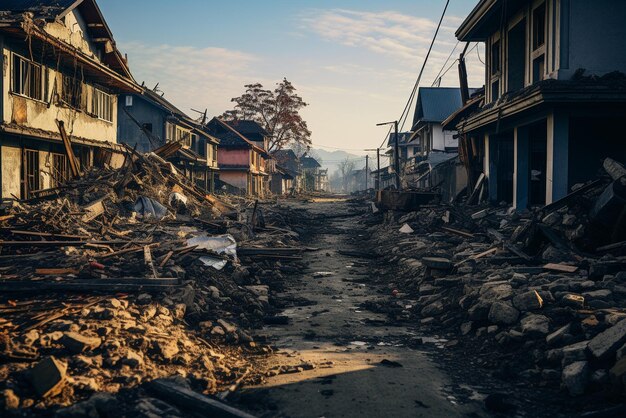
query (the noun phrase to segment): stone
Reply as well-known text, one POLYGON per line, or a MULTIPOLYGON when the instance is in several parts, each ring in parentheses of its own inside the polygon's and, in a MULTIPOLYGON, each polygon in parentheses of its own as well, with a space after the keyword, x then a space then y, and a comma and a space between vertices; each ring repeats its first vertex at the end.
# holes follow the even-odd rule
POLYGON ((460 327, 461 333, 462 335, 466 335, 470 333, 472 330, 473 326, 473 322, 469 321, 469 322, 462 323, 460 327))
POLYGON ((156 350, 164 359, 169 360, 173 358, 179 352, 178 343, 174 340, 157 340, 156 343, 156 350))
POLYGON ((441 301, 437 301, 435 302, 430 304, 423 308, 421 312, 422 317, 427 317, 439 315, 439 314, 443 313, 444 309, 443 303, 441 301))
POLYGON ((543 300, 536 290, 532 290, 518 295, 513 298, 513 303, 514 307, 523 312, 541 309, 543 305, 543 300))
POLYGON ((522 331, 524 335, 535 334, 544 334, 544 335, 549 333, 549 320, 546 316, 542 315, 537 315, 531 314, 521 320, 522 331))
POLYGON ((424 257, 421 262, 427 267, 437 270, 450 270, 453 266, 453 265, 450 259, 439 257, 424 257))
POLYGON ((491 307, 489 311, 488 318, 490 322, 497 324, 507 325, 511 325, 516 323, 519 317, 519 311, 512 306, 504 302, 494 302, 491 307))
POLYGON ((102 341, 99 337, 91 337, 87 336, 74 332, 65 332, 61 341, 61 342, 71 353, 75 354, 79 354, 87 351, 91 351, 97 348, 101 345, 102 341))
POLYGON ((550 334, 546 337, 546 343, 550 346, 555 346, 565 339, 567 335, 569 335, 571 328, 571 324, 567 324, 550 334))
POLYGON ((594 300, 603 300, 605 301, 611 298, 612 294, 611 290, 605 289, 601 289, 599 290, 585 292, 582 294, 585 299, 594 300))
POLYGON ((626 387, 626 358, 622 358, 609 370, 611 380, 615 383, 623 388, 626 387))
POLYGON ((132 368, 137 368, 142 367, 144 363, 144 359, 143 358, 140 354, 130 349, 129 348, 125 356, 123 356, 121 360, 122 364, 126 365, 132 368))
POLYGON ((585 299, 582 295, 572 294, 567 294, 562 297, 561 301, 561 305, 563 306, 572 307, 577 309, 581 309, 584 308, 585 300, 585 299))
POLYGON ((626 318, 617 324, 597 335, 590 341, 588 349, 595 358, 605 358, 615 353, 626 341, 626 318))
POLYGON ((138 296, 136 300, 137 304, 141 305, 145 305, 150 304, 152 300, 152 296, 149 294, 144 293, 139 295, 138 296))
POLYGON ((587 361, 578 361, 565 367, 562 373, 562 385, 568 392, 572 396, 576 396, 583 395, 587 386, 589 379, 589 367, 587 361))
POLYGON ((480 298, 488 301, 503 300, 509 299, 513 294, 513 289, 511 285, 507 282, 498 281, 498 282, 487 283, 482 286, 479 292, 480 298))
POLYGON ((172 309, 172 313, 174 317, 175 318, 181 320, 184 318, 186 313, 187 307, 184 303, 178 303, 177 305, 176 303, 172 309))
POLYGON ((9 389, 4 389, 3 394, 5 409, 18 409, 20 401, 19 397, 15 394, 13 390, 9 389))
POLYGON ((560 355, 562 365, 564 366, 578 361, 583 361, 587 359, 587 349, 590 341, 583 341, 563 347, 560 351, 561 357, 560 355))
POLYGON ((489 303, 485 301, 480 301, 471 307, 468 311, 469 319, 473 321, 482 321, 488 319, 488 315, 491 307, 489 303))
POLYGON ((42 360, 30 369, 29 372, 30 380, 34 390, 42 398, 55 396, 60 393, 67 380, 66 372, 67 368, 66 364, 65 364, 51 356, 42 360))
POLYGON ((218 321, 217 321, 222 328, 228 333, 234 333, 237 331, 237 327, 234 325, 222 319, 218 319, 218 321))
POLYGON ((598 369, 592 373, 590 378, 591 382, 598 386, 607 384, 609 381, 609 372, 605 369, 598 369))

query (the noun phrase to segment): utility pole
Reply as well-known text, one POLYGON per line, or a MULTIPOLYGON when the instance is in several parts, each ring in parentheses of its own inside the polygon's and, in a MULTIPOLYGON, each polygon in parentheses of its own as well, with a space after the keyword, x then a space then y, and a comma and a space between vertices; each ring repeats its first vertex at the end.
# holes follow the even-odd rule
POLYGON ((366 155, 365 175, 365 189, 367 192, 368 188, 368 177, 369 177, 368 173, 368 169, 369 155, 366 155))
POLYGON ((380 190, 381 188, 381 174, 380 169, 381 171, 380 164, 380 148, 377 148, 377 178, 378 184, 377 189, 380 190))
POLYGON ((395 161, 394 166, 396 174, 396 189, 399 191, 401 187, 400 180, 400 175, 399 152, 399 144, 398 125, 398 121, 394 121, 395 138, 394 145, 395 150, 394 151, 395 157, 395 161))

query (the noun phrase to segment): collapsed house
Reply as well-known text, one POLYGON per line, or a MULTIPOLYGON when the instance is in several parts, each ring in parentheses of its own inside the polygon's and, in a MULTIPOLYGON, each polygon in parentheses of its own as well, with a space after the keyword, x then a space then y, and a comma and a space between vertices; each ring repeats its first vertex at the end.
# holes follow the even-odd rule
POLYGON ((220 183, 225 190, 233 193, 263 197, 268 193, 271 155, 267 151, 267 132, 254 121, 226 122, 218 118, 213 118, 206 126, 206 131, 220 141, 218 149, 218 164, 220 171, 219 177, 220 183), (242 131, 248 132, 246 136, 242 131), (254 123, 258 127, 252 127, 254 123))
POLYGON ((111 32, 95 0, 46 2, 5 0, 2 6, 3 11, 0 15, 0 68, 4 69, 0 82, 1 185, 3 198, 30 198, 42 190, 56 187, 77 173, 94 165, 120 166, 125 159, 116 141, 118 94, 140 92, 129 70, 126 60, 117 48, 111 32))
POLYGON ((324 170, 319 162, 315 158, 305 153, 300 159, 303 174, 304 188, 307 191, 319 191, 328 190, 329 185, 328 178, 328 170, 324 170))
MULTIPOLYGON (((460 41, 486 43, 486 73, 484 94, 473 99, 464 91, 464 107, 444 121, 444 128, 455 128, 459 131, 461 154, 469 170, 472 187, 483 176, 486 180, 485 190, 492 202, 506 202, 521 210, 533 205, 549 204, 567 195, 573 187, 594 177, 607 156, 619 161, 626 161, 626 148, 615 130, 626 113, 626 69, 623 18, 626 14, 626 3, 607 1, 589 2, 574 0, 505 2, 500 0, 481 0, 457 30, 456 35, 460 41)), ((462 78, 461 85, 467 86, 466 80, 462 78)))
POLYGON ((219 140, 207 133, 203 124, 192 119, 155 91, 142 86, 142 92, 138 94, 128 94, 123 96, 123 102, 119 107, 118 117, 119 125, 119 141, 132 147, 141 152, 155 151, 162 157, 173 163, 188 179, 204 190, 210 192, 214 191, 215 178, 218 171, 217 157, 219 140))

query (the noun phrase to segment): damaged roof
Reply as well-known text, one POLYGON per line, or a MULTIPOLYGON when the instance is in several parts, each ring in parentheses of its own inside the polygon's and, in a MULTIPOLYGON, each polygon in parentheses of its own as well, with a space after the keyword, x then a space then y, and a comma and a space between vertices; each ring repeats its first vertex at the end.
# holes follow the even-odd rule
POLYGON ((255 134, 263 136, 267 136, 268 132, 257 122, 253 120, 237 120, 235 121, 226 121, 227 124, 235 129, 244 135, 255 134))
POLYGON ((34 13, 35 17, 43 18, 48 17, 57 17, 70 8, 76 3, 81 3, 74 0, 3 0, 1 7, 3 11, 7 11, 17 13, 30 12, 34 13))
MULTIPOLYGON (((463 106, 460 89, 456 87, 421 87, 418 93, 413 122, 413 130, 416 126, 419 122, 428 122, 441 123, 453 113, 463 106)), ((469 89, 470 96, 478 89, 469 89)))

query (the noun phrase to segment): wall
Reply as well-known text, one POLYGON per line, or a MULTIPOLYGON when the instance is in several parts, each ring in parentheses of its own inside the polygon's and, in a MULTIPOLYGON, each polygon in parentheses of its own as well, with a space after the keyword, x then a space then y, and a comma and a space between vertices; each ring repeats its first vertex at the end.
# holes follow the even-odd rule
POLYGON ((137 150, 141 152, 147 152, 165 144, 165 125, 166 117, 165 112, 145 100, 137 95, 130 95, 132 98, 132 106, 126 106, 126 99, 129 95, 119 95, 118 118, 119 122, 117 136, 118 141, 125 143, 132 147, 137 146, 137 150), (152 134, 162 140, 153 147, 146 135, 134 121, 126 114, 125 110, 129 112, 139 123, 144 124, 148 123, 152 125, 152 134))
MULTIPOLYGON (((569 16, 564 15, 563 20, 569 18, 569 29, 563 41, 569 45, 569 56, 563 52, 561 56, 561 70, 559 74, 559 78, 568 78, 579 68, 585 68, 589 74, 602 75, 612 71, 626 72, 626 45, 624 41, 626 37, 626 2, 611 0, 560 0, 565 5, 569 4, 569 16)), ((564 21, 565 27, 568 22, 564 21)))
POLYGON ((248 178, 248 173, 241 171, 222 171, 219 175, 221 181, 229 184, 233 186, 241 189, 247 192, 248 178))
POLYGON ((0 150, 1 154, 0 162, 2 179, 2 198, 10 198, 12 194, 20 198, 21 192, 21 148, 11 147, 3 145, 0 150))
POLYGON ((244 149, 238 149, 218 148, 218 165, 241 165, 250 166, 250 150, 244 149))
MULTIPOLYGON (((58 132, 56 119, 64 120, 68 134, 79 137, 107 142, 115 143, 117 135, 116 131, 117 121, 117 95, 112 95, 112 101, 113 109, 112 122, 105 121, 73 109, 59 106, 52 100, 50 106, 46 103, 29 98, 16 95, 10 92, 12 68, 11 50, 6 45, 2 51, 4 58, 8 60, 7 71, 3 73, 3 101, 2 122, 7 123, 13 123, 28 128, 39 129, 50 132, 58 132)), ((47 72, 48 84, 47 95, 48 101, 52 97, 56 78, 61 74, 50 68, 47 72)), ((85 89, 87 103, 91 102, 91 90, 85 89)), ((20 55, 25 55, 20 51, 16 51, 20 55)))
POLYGON ((68 44, 77 48, 97 61, 101 62, 101 53, 92 41, 86 39, 86 35, 88 28, 79 11, 75 9, 64 17, 63 21, 48 22, 45 26, 44 31, 68 44))

